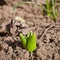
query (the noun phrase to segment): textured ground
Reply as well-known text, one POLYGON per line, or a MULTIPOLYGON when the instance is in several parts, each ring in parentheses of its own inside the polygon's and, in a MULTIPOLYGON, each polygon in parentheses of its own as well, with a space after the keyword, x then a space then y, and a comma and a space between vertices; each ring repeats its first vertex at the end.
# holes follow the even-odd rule
POLYGON ((18 0, 17 1, 15 0, 11 1, 13 0, 4 0, 6 1, 1 0, 0 7, 0 60, 60 60, 60 17, 57 18, 56 22, 55 22, 52 20, 43 16, 41 12, 41 8, 38 7, 38 6, 30 4, 24 5, 22 5, 18 8, 14 10, 13 9, 13 5, 15 5, 18 0), (32 57, 30 54, 26 49, 24 49, 19 38, 19 34, 22 33, 25 35, 29 33, 28 32, 32 31, 31 30, 36 33, 37 37, 37 49, 32 53, 32 57), (23 22, 17 18, 24 18, 24 22, 23 22))

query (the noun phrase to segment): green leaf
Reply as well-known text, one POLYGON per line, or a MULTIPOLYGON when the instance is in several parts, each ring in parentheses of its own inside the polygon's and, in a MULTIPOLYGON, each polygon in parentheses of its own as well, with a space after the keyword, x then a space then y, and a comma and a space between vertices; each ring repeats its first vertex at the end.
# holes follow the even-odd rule
POLYGON ((20 35, 20 38, 24 47, 26 47, 26 42, 25 35, 24 37, 21 33, 20 35))
POLYGON ((26 40, 28 40, 31 35, 32 37, 33 32, 32 34, 32 30, 27 36, 26 40))
POLYGON ((28 39, 26 44, 26 48, 29 52, 33 52, 36 48, 36 35, 35 34, 31 35, 28 39))
POLYGON ((51 5, 49 1, 50 0, 46 0, 46 4, 47 16, 49 16, 50 18, 51 14, 51 5))
POLYGON ((26 36, 22 36, 24 35, 20 34, 20 38, 24 47, 30 52, 33 52, 36 48, 36 34, 34 33, 32 33, 32 31, 26 36))

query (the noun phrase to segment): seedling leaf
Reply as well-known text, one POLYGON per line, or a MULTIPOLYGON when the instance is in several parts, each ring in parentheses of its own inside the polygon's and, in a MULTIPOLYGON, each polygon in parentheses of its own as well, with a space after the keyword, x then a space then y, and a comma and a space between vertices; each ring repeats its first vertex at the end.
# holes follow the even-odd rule
POLYGON ((34 34, 30 36, 27 41, 26 47, 29 52, 31 52, 35 50, 36 48, 36 35, 34 34))
POLYGON ((20 34, 20 38, 24 47, 30 52, 33 52, 36 48, 36 34, 34 32, 34 35, 31 31, 27 36, 22 36, 24 35, 20 34))
POLYGON ((21 34, 20 33, 20 38, 24 47, 26 47, 26 41, 25 37, 21 34))

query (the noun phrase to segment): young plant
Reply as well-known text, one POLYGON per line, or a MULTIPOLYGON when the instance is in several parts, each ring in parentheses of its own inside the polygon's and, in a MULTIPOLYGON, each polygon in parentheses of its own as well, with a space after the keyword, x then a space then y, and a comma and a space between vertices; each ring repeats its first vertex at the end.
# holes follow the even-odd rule
POLYGON ((46 1, 46 8, 47 16, 51 16, 51 5, 49 1, 47 0, 46 1))
POLYGON ((57 9, 55 4, 55 0, 52 0, 52 16, 54 17, 52 17, 55 21, 58 15, 57 9))
POLYGON ((53 20, 57 20, 56 19, 58 15, 57 9, 55 4, 55 0, 50 0, 52 1, 46 0, 46 4, 44 10, 48 17, 51 17, 53 20))
POLYGON ((33 52, 36 48, 36 34, 31 32, 26 36, 23 36, 23 34, 20 34, 20 38, 24 48, 26 48, 29 52, 33 52))

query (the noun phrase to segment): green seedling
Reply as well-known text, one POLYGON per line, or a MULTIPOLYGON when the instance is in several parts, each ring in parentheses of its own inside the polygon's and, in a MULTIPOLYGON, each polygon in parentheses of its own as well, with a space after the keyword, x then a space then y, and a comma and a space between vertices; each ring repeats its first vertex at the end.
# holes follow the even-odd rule
POLYGON ((46 1, 46 11, 48 16, 51 16, 51 5, 49 1, 47 0, 46 1))
POLYGON ((54 17, 52 17, 55 21, 58 15, 57 9, 55 4, 55 0, 52 0, 52 16, 54 17))
POLYGON ((26 48, 29 52, 33 52, 36 48, 36 34, 31 32, 26 36, 25 36, 22 34, 20 34, 20 38, 24 48, 26 48))
POLYGON ((46 0, 46 4, 44 10, 48 17, 51 17, 53 20, 57 20, 56 19, 58 15, 57 9, 55 4, 55 0, 50 0, 52 1, 46 0))

